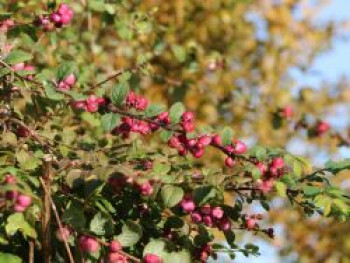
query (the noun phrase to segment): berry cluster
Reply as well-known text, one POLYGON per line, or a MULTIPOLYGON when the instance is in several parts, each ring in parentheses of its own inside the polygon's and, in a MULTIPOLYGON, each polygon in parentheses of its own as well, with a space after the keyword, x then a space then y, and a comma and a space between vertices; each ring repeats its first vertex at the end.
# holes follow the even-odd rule
MULTIPOLYGON (((5 194, 6 199, 13 202, 13 210, 16 212, 22 212, 26 210, 31 204, 33 199, 29 196, 24 194, 19 193, 17 190, 7 190, 5 194)), ((13 185, 17 183, 17 181, 16 177, 10 174, 5 175, 4 184, 7 185, 13 185)))
POLYGON ((271 160, 271 162, 267 165, 262 162, 257 162, 256 167, 259 169, 262 176, 262 179, 258 179, 257 186, 259 190, 266 194, 272 190, 274 183, 275 180, 282 177, 285 173, 287 168, 286 167, 283 158, 279 157, 276 157, 271 160))
POLYGON ((140 120, 129 117, 123 117, 121 120, 121 124, 115 128, 114 127, 113 133, 116 134, 121 134, 123 139, 129 138, 131 132, 140 133, 138 134, 145 135, 151 133, 151 129, 147 121, 140 120))
POLYGON ((85 110, 92 113, 97 112, 100 106, 105 105, 106 101, 103 97, 97 97, 94 95, 90 95, 85 101, 81 100, 72 102, 72 107, 79 110, 85 110))
MULTIPOLYGON (((22 62, 23 63, 19 63, 12 66, 12 69, 15 71, 34 71, 35 69, 35 67, 31 65, 26 65, 26 64, 22 62)), ((31 80, 35 79, 33 78, 35 77, 31 74, 26 76, 26 79, 31 80)))
POLYGON ((202 246, 199 251, 197 258, 202 262, 207 262, 207 260, 209 257, 212 251, 212 249, 210 245, 206 244, 207 245, 202 246))
POLYGON ((202 223, 208 227, 216 227, 223 231, 228 231, 231 227, 231 222, 228 217, 226 217, 222 208, 218 206, 213 207, 212 208, 210 204, 206 204, 199 208, 197 208, 194 202, 190 196, 185 196, 183 200, 180 202, 180 206, 183 212, 190 213, 191 219, 195 224, 202 223))
POLYGON ((201 137, 188 139, 186 135, 187 134, 178 134, 180 135, 175 135, 170 138, 168 142, 169 147, 177 149, 178 153, 178 154, 183 156, 187 154, 189 152, 196 158, 200 158, 204 153, 204 148, 209 145, 211 144, 211 136, 209 135, 203 135, 199 136, 201 137))
POLYGON ((119 253, 122 249, 122 248, 121 244, 118 241, 114 240, 112 240, 109 244, 108 262, 111 263, 126 263, 128 262, 127 257, 119 253))
POLYGON ((0 32, 6 33, 7 31, 13 27, 14 27, 15 24, 13 20, 9 19, 4 19, 6 20, 0 21, 0 32))
POLYGON ((147 108, 148 104, 148 102, 146 98, 140 95, 135 94, 132 90, 127 96, 126 99, 126 106, 130 108, 134 108, 139 111, 143 111, 147 108))
POLYGON ((76 80, 75 74, 71 73, 64 79, 59 82, 56 87, 58 91, 69 91, 74 84, 75 84, 76 80))
POLYGON ((40 16, 36 22, 38 24, 42 26, 43 26, 46 31, 50 31, 54 29, 55 28, 61 28, 62 26, 67 25, 72 21, 74 15, 74 11, 66 4, 62 3, 63 4, 60 4, 57 10, 53 12, 49 15, 44 15, 40 16))

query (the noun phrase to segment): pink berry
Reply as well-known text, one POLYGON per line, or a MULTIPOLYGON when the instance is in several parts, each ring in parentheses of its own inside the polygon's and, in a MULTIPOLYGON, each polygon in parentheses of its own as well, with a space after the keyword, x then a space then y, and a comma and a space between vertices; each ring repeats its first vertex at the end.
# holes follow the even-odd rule
POLYGON ((17 212, 22 212, 26 210, 26 207, 16 204, 14 206, 14 211, 17 212))
POLYGON ((74 74, 72 73, 68 75, 63 81, 64 83, 70 86, 73 86, 75 83, 76 79, 74 74))
POLYGON ((194 212, 191 214, 191 218, 194 223, 200 223, 202 221, 202 217, 200 213, 198 212, 194 212))
POLYGON ((206 226, 211 227, 213 226, 213 221, 211 217, 212 216, 206 215, 203 217, 203 222, 206 226))
POLYGON ((146 263, 162 263, 162 259, 156 255, 154 254, 149 253, 145 255, 143 259, 143 262, 146 263))
POLYGON ((63 15, 70 9, 67 4, 63 3, 61 3, 58 8, 58 13, 62 15, 63 15))
POLYGON ((256 219, 252 218, 248 218, 247 220, 246 218, 246 228, 249 230, 251 230, 255 228, 257 223, 256 219))
POLYGON ((194 119, 194 114, 191 112, 185 112, 183 113, 181 118, 183 122, 192 122, 194 119))
POLYGON ((110 252, 117 252, 121 250, 122 248, 121 244, 118 241, 114 240, 110 242, 109 247, 110 252))
POLYGON ((271 165, 271 167, 273 167, 277 169, 280 169, 284 167, 284 162, 283 158, 279 157, 277 157, 273 159, 271 165))
POLYGON ((221 136, 217 134, 213 135, 212 138, 211 143, 216 146, 221 146, 222 143, 221 136))
POLYGON ((14 71, 19 71, 24 69, 25 65, 24 63, 19 63, 17 64, 16 64, 13 66, 12 67, 14 71))
POLYGON ((242 154, 246 152, 247 148, 246 144, 241 141, 237 140, 236 139, 234 146, 234 153, 237 154, 242 154))
POLYGON ((140 190, 142 195, 149 196, 153 193, 153 186, 149 183, 151 182, 146 182, 142 184, 141 183, 140 190))
POLYGON ((145 110, 147 108, 148 104, 148 103, 147 99, 143 97, 140 97, 136 99, 135 108, 136 109, 140 111, 145 110))
POLYGON ((210 145, 212 140, 211 136, 207 135, 203 135, 199 138, 198 142, 204 146, 206 146, 210 145))
POLYGON ((87 111, 93 113, 98 111, 98 103, 88 103, 86 107, 87 111))
POLYGON ((17 180, 15 176, 10 174, 6 174, 4 179, 4 183, 7 184, 13 184, 17 183, 17 180))
POLYGON ((283 108, 281 112, 282 117, 287 118, 287 119, 291 117, 292 117, 293 113, 293 108, 291 106, 287 106, 283 108))
POLYGON ((191 122, 183 122, 180 124, 182 128, 185 132, 190 132, 194 131, 194 124, 191 122))
POLYGON ((270 179, 266 180, 260 180, 258 181, 257 188, 265 194, 269 193, 272 189, 274 184, 274 180, 273 179, 270 179))
POLYGON ((265 175, 266 171, 267 171, 267 167, 264 163, 260 162, 259 161, 256 165, 256 166, 259 170, 261 174, 261 175, 265 175))
POLYGON ((223 231, 227 231, 231 229, 231 221, 228 219, 230 218, 224 217, 218 222, 218 228, 223 231))
POLYGON ((181 201, 180 205, 183 211, 187 213, 193 212, 194 211, 196 207, 194 202, 192 200, 188 199, 185 199, 181 201))
POLYGON ((126 256, 113 252, 115 253, 109 253, 108 256, 108 263, 128 263, 128 261, 126 257, 126 256))
POLYGON ((86 107, 86 102, 84 101, 74 101, 76 102, 72 102, 72 107, 76 109, 84 109, 85 111, 86 107))
POLYGON ((69 237, 71 233, 69 229, 66 227, 62 227, 62 229, 58 229, 56 230, 56 234, 55 234, 57 239, 62 242, 66 241, 69 237))
POLYGON ((98 251, 100 246, 99 245, 95 238, 88 236, 83 235, 83 236, 80 237, 79 242, 79 246, 82 251, 88 253, 94 253, 98 251))
POLYGON ((68 91, 70 90, 70 86, 64 82, 60 82, 57 86, 57 90, 62 91, 68 91))
POLYGON ((16 203, 21 206, 26 207, 30 206, 31 202, 32 202, 32 198, 29 196, 21 194, 20 194, 17 196, 16 203))
POLYGON ((181 144, 179 140, 178 137, 174 136, 173 136, 169 139, 168 143, 169 147, 174 148, 178 148, 182 145, 181 144))
POLYGON ((327 122, 321 121, 320 120, 317 124, 316 128, 316 132, 318 135, 322 135, 327 132, 330 128, 330 126, 327 122))
POLYGON ((232 168, 235 164, 235 163, 234 159, 230 157, 226 157, 225 160, 225 165, 230 168, 232 168))
POLYGON ((55 23, 59 23, 61 20, 61 16, 59 14, 55 13, 53 13, 52 15, 51 13, 50 19, 51 17, 51 21, 55 23))
POLYGON ((220 207, 214 207, 211 212, 212 217, 218 219, 219 219, 223 218, 224 214, 224 212, 222 208, 220 207))
POLYGON ((203 215, 210 215, 211 213, 211 208, 210 204, 206 204, 202 206, 200 210, 203 215))
POLYGON ((204 149, 202 148, 198 148, 196 147, 193 151, 192 149, 192 154, 195 158, 199 158, 203 156, 204 152, 204 149))

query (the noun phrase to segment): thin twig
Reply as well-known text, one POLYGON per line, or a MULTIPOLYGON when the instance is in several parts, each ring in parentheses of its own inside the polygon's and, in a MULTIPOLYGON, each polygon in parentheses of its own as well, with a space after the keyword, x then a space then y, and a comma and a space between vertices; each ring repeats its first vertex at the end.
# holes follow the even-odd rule
MULTIPOLYGON (((48 199, 49 199, 50 204, 54 213, 57 224, 58 224, 59 230, 62 236, 63 237, 65 236, 63 230, 63 226, 60 219, 56 206, 52 199, 51 195, 48 195, 48 199)), ((63 238, 66 251, 68 255, 70 262, 70 263, 74 263, 74 259, 68 243, 66 239, 64 238, 63 238)), ((47 194, 48 194, 48 191, 42 178, 39 178, 39 179, 44 190, 47 194)))

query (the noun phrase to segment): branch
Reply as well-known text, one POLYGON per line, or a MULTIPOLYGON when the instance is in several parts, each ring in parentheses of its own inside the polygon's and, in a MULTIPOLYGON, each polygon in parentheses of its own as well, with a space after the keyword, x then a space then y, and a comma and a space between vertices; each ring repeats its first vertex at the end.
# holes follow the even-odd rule
MULTIPOLYGON (((44 190, 47 196, 50 203, 55 216, 56 221, 59 227, 59 231, 61 232, 62 237, 64 237, 63 227, 55 204, 52 199, 51 195, 50 195, 48 190, 45 185, 45 183, 42 178, 39 178, 39 179, 44 190)), ((74 259, 71 251, 67 241, 65 238, 63 238, 65 247, 70 261, 70 263, 74 263, 74 259)))

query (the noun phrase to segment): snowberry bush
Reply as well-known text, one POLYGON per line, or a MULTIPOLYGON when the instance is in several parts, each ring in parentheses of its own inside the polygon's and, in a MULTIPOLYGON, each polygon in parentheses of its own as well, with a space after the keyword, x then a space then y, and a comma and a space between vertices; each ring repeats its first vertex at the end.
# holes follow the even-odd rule
MULTIPOLYGON (((105 3, 101 1, 70 1, 63 3, 32 1, 10 1, 0 6, 4 14, 1 21, 1 65, 0 112, 1 116, 0 201, 0 262, 143 262, 147 263, 202 262, 224 256, 232 258, 239 252, 247 256, 259 255, 259 249, 254 243, 244 244, 236 241, 235 236, 245 231, 271 239, 275 238, 273 226, 266 223, 266 215, 249 212, 249 206, 260 206, 267 211, 272 197, 277 195, 287 200, 292 207, 301 207, 307 217, 314 214, 345 220, 349 215, 349 197, 330 183, 328 178, 350 167, 349 161, 330 162, 320 169, 312 169, 307 160, 278 147, 247 146, 244 139, 235 136, 229 124, 215 127, 197 126, 196 114, 186 109, 181 101, 165 106, 144 95, 138 83, 155 78, 152 68, 153 59, 147 54, 134 60, 132 50, 129 57, 132 66, 110 72, 94 66, 98 55, 107 57, 111 49, 101 50, 94 44, 100 37, 91 33, 95 20, 102 19, 104 25, 100 32, 102 39, 113 27, 113 19, 117 19, 119 33, 124 40, 129 38, 129 34, 147 33, 151 29, 147 20, 153 11, 135 13, 132 21, 118 16, 119 8, 125 8, 126 3, 105 3)), ((319 120, 312 127, 302 123, 297 127, 308 129, 311 137, 327 136, 331 128, 327 122, 319 120)), ((276 111, 275 116, 283 121, 293 119, 293 107, 287 106, 276 111)), ((141 34, 133 43, 141 48, 145 44, 141 34)), ((174 51, 181 57, 181 50, 174 51)), ((210 72, 217 70, 210 65, 210 72)))

